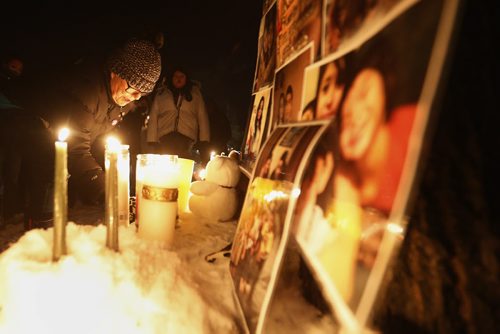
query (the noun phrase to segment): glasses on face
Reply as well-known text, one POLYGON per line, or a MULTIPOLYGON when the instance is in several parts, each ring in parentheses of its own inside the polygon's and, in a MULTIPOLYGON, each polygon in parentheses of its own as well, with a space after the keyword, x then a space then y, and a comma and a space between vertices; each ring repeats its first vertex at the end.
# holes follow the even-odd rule
POLYGON ((130 85, 128 81, 126 81, 127 86, 125 90, 127 93, 133 96, 139 95, 140 96, 145 96, 149 94, 150 93, 143 92, 137 89, 130 85))

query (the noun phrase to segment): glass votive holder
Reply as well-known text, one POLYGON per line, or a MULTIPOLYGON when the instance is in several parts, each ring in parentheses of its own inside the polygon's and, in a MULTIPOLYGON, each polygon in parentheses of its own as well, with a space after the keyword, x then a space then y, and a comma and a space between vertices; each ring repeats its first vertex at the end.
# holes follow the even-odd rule
POLYGON ((143 154, 137 156, 136 181, 136 202, 137 208, 136 217, 136 221, 139 237, 147 240, 158 241, 168 247, 172 246, 178 209, 178 191, 180 183, 178 157, 174 155, 143 154))
POLYGON ((178 158, 179 167, 179 177, 180 185, 179 183, 178 204, 179 212, 188 212, 189 210, 188 204, 189 198, 190 187, 193 176, 194 166, 194 160, 183 158, 178 158))

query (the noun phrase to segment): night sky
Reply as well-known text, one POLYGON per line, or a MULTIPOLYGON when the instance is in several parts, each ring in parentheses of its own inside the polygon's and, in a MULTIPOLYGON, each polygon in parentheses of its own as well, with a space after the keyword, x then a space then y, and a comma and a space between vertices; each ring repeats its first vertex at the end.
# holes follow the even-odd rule
POLYGON ((214 98, 217 104, 226 112, 233 126, 244 132, 251 95, 251 90, 256 61, 259 23, 261 16, 261 1, 245 0, 236 2, 227 0, 207 1, 184 0, 182 1, 165 1, 161 4, 149 5, 145 2, 141 1, 134 5, 124 3, 114 8, 92 5, 87 2, 79 2, 71 4, 71 9, 61 6, 42 4, 29 4, 18 2, 3 5, 0 23, 1 52, 18 54, 25 62, 25 73, 42 68, 62 67, 84 57, 107 52, 119 43, 132 36, 143 36, 149 32, 160 31, 164 33, 165 45, 162 51, 163 63, 165 70, 179 62, 191 70, 192 77, 201 82, 204 92, 214 98))

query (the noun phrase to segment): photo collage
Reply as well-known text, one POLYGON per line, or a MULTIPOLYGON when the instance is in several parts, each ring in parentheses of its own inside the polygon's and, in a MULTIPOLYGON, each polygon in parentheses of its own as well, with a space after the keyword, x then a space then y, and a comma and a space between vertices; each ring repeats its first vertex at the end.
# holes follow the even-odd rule
POLYGON ((370 315, 393 257, 405 235, 412 192, 418 177, 418 168, 437 91, 457 13, 457 2, 447 0, 355 1, 329 0, 277 0, 265 2, 259 35, 256 71, 252 95, 253 105, 242 149, 241 169, 249 176, 249 183, 233 244, 230 269, 235 294, 249 332, 262 333, 282 264, 283 253, 292 241, 297 245, 301 256, 338 326, 349 331, 360 331, 370 328, 370 315))

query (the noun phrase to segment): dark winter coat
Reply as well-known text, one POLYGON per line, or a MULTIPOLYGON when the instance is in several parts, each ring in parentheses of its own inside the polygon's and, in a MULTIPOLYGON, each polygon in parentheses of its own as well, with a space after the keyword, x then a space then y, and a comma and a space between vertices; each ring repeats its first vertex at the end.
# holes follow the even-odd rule
POLYGON ((66 126, 71 130, 68 142, 68 164, 69 174, 77 178, 91 170, 102 169, 91 152, 92 145, 98 137, 110 131, 122 118, 122 108, 115 104, 112 98, 109 85, 110 79, 110 72, 99 66, 87 66, 79 65, 74 70, 65 75, 60 79, 55 79, 53 84, 49 87, 38 88, 38 97, 32 100, 29 110, 34 110, 41 118, 47 122, 47 126, 56 134, 61 127, 66 126))

